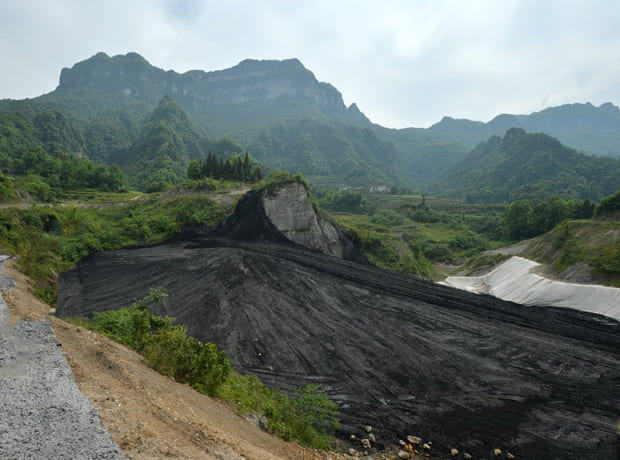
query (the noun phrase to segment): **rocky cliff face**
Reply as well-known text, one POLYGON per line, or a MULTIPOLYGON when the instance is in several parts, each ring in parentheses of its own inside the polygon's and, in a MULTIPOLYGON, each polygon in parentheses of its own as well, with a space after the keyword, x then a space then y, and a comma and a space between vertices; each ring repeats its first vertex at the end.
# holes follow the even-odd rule
POLYGON ((312 203, 306 186, 300 182, 290 181, 258 192, 250 191, 237 205, 234 213, 216 231, 217 236, 224 236, 239 240, 252 241, 291 242, 319 251, 325 254, 360 262, 367 262, 359 250, 359 245, 336 224, 317 213, 312 203))
POLYGON ((263 193, 261 197, 262 206, 267 217, 282 234, 289 240, 310 248, 317 249, 326 254, 343 257, 344 250, 336 227, 316 213, 305 186, 297 182, 293 182, 275 190, 271 193, 263 193))
POLYGON ((280 102, 285 99, 289 106, 311 108, 321 114, 356 123, 370 124, 356 106, 346 107, 339 91, 330 84, 319 82, 311 71, 305 68, 298 59, 276 60, 259 60, 247 59, 232 68, 209 72, 194 70, 181 74, 171 70, 165 71, 150 64, 141 56, 135 53, 110 57, 104 53, 98 54, 69 68, 64 68, 61 73, 58 92, 70 92, 80 88, 93 88, 149 103, 155 102, 168 93, 188 109, 202 111, 213 105, 234 105, 280 102))

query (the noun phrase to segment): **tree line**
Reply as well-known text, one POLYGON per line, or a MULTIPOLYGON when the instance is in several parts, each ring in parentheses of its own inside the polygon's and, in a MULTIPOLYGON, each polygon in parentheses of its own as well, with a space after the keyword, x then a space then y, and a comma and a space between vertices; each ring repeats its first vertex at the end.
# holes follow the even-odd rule
POLYGON ((263 173, 261 168, 257 165, 247 152, 243 157, 235 155, 227 159, 219 158, 210 151, 205 161, 193 160, 189 163, 187 174, 188 178, 192 180, 198 180, 206 178, 219 179, 247 182, 257 182, 263 179, 263 173))
POLYGON ((20 158, 12 158, 0 152, 0 168, 2 173, 16 177, 15 186, 5 178, 0 196, 2 201, 9 201, 15 198, 14 186, 29 192, 33 197, 42 201, 49 201, 62 192, 83 189, 91 189, 107 192, 123 192, 127 190, 128 185, 125 177, 118 165, 106 166, 94 163, 86 158, 81 158, 76 155, 59 150, 51 154, 46 153, 41 147, 35 147, 20 158))
POLYGON ((568 219, 589 219, 594 215, 595 205, 587 199, 582 201, 566 201, 558 197, 554 197, 546 200, 522 200, 516 201, 507 206, 503 218, 509 238, 515 240, 529 238, 542 234, 554 228, 558 223, 568 219))

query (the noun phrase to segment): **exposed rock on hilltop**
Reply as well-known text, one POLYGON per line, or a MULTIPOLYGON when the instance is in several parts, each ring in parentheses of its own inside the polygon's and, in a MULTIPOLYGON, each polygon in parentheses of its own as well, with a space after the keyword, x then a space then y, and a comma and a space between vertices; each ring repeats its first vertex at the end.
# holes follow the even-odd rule
POLYGON ((200 70, 193 70, 180 74, 172 70, 167 71, 153 66, 137 53, 109 57, 106 53, 99 53, 92 57, 62 70, 57 93, 72 92, 81 88, 91 88, 147 103, 152 103, 169 93, 188 110, 200 112, 213 105, 250 105, 260 103, 270 104, 276 101, 287 100, 291 108, 321 114, 359 124, 370 125, 369 121, 354 104, 347 109, 339 91, 328 83, 319 82, 311 71, 305 68, 298 59, 274 60, 260 60, 246 59, 230 69, 207 72, 200 70))
POLYGON ((234 212, 215 233, 219 236, 226 236, 241 240, 259 241, 292 242, 334 256, 362 262, 366 262, 355 241, 336 224, 318 213, 311 200, 305 183, 290 181, 265 188, 260 192, 250 191, 238 204, 234 212))

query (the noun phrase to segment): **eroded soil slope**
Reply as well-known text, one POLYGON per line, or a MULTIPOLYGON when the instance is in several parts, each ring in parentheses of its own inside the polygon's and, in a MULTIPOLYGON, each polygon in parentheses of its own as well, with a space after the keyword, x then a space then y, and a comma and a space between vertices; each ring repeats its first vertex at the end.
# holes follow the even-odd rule
POLYGON ((323 383, 333 399, 339 402, 343 419, 343 436, 363 422, 374 426, 383 440, 415 433, 433 441, 433 448, 446 453, 452 446, 484 458, 498 447, 529 459, 581 458, 608 459, 615 455, 615 421, 620 409, 620 323, 584 312, 522 306, 429 283, 284 244, 241 243, 230 240, 205 238, 148 248, 101 253, 82 261, 75 269, 61 276, 58 314, 72 316, 125 306, 154 287, 165 287, 171 297, 164 313, 189 326, 191 335, 222 345, 239 371, 257 373, 264 381, 285 389, 309 383, 323 383))

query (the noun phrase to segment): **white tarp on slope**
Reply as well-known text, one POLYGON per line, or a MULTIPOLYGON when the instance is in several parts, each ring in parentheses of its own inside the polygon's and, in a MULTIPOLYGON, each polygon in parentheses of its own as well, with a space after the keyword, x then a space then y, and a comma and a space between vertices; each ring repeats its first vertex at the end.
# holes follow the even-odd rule
POLYGON ((502 299, 522 304, 564 307, 572 308, 605 315, 620 320, 620 289, 596 285, 577 284, 551 280, 538 275, 532 271, 541 265, 521 257, 514 256, 506 261, 484 276, 470 277, 449 277, 441 283, 472 292, 489 294, 502 299))

